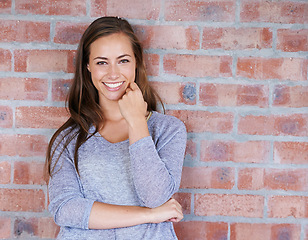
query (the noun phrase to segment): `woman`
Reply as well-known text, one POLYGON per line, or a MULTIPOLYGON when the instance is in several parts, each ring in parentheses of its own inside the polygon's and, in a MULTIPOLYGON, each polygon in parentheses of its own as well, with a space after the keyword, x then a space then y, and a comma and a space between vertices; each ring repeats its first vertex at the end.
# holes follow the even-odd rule
POLYGON ((183 217, 180 204, 171 197, 179 188, 182 167, 186 142, 186 131, 183 123, 174 117, 156 112, 156 101, 160 99, 148 84, 141 46, 128 22, 123 19, 115 17, 103 17, 94 21, 87 29, 81 39, 77 52, 75 76, 70 90, 68 102, 70 117, 68 121, 58 129, 50 141, 47 156, 46 166, 50 178, 48 187, 50 200, 49 211, 53 214, 55 221, 61 228, 58 239, 131 239, 135 240, 154 239, 160 240, 177 239, 171 222, 179 222, 183 217))

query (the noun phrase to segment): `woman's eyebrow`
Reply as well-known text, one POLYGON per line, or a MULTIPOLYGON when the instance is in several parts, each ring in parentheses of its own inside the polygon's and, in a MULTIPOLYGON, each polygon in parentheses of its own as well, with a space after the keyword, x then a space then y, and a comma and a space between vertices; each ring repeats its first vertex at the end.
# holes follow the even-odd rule
MULTIPOLYGON (((117 57, 117 59, 119 59, 125 57, 130 57, 132 56, 128 54, 124 54, 117 57)), ((100 59, 104 60, 108 60, 108 58, 106 57, 102 57, 98 56, 100 57, 96 57, 92 60, 100 59)))

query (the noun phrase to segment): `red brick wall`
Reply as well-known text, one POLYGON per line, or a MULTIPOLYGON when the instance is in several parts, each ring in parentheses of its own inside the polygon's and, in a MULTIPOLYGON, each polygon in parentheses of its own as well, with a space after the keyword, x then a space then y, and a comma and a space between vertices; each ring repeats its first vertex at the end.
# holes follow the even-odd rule
POLYGON ((308 25, 308 3, 304 0, 283 0, 277 1, 255 0, 157 0, 131 0, 124 3, 114 0, 5 0, 0 2, 0 57, 0 240, 20 237, 29 239, 54 238, 58 230, 47 210, 47 189, 42 177, 45 151, 49 139, 54 131, 67 118, 64 102, 74 67, 74 56, 78 41, 86 26, 97 17, 104 15, 117 15, 127 18, 133 25, 145 48, 149 78, 166 103, 167 113, 176 116, 186 123, 188 134, 188 142, 180 192, 175 195, 183 205, 185 217, 175 228, 180 240, 198 240, 202 239, 221 240, 276 240, 308 240, 308 139, 308 85, 307 81, 308 25))

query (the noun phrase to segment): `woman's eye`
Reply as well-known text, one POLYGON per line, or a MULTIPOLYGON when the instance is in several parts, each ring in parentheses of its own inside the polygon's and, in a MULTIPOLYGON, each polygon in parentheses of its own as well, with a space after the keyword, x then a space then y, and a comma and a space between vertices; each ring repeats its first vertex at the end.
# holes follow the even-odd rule
POLYGON ((108 63, 104 61, 100 61, 95 64, 100 65, 106 65, 108 63))
POLYGON ((128 63, 130 61, 127 59, 123 59, 119 61, 121 62, 119 63, 128 63))

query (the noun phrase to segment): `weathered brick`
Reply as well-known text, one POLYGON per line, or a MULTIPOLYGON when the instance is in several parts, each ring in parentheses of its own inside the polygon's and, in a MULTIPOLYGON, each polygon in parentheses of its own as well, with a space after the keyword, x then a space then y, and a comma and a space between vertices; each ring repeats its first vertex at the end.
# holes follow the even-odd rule
POLYGON ((146 53, 145 55, 144 53, 144 59, 146 67, 147 75, 152 76, 158 76, 159 74, 159 68, 160 62, 159 64, 160 58, 161 57, 157 54, 146 53))
POLYGON ((0 71, 11 71, 11 67, 12 65, 11 63, 12 55, 10 51, 5 49, 0 49, 0 60, 1 58, 0 67, 0 71))
POLYGON ((264 169, 262 168, 243 168, 238 170, 238 189, 255 190, 259 190, 264 188, 264 169))
POLYGON ((190 83, 168 82, 151 82, 151 85, 163 100, 164 104, 174 104, 183 103, 191 105, 196 103, 196 90, 195 83, 190 83))
POLYGON ((68 118, 68 114, 65 108, 61 107, 36 107, 32 106, 34 107, 17 107, 16 110, 16 127, 21 128, 57 128, 65 122, 68 118))
POLYGON ((19 20, 0 20, 0 25, 1 37, 0 41, 3 42, 46 42, 50 40, 50 23, 44 22, 23 21, 19 20))
POLYGON ((216 84, 204 83, 200 85, 199 97, 201 105, 210 106, 251 106, 268 107, 268 97, 269 91, 268 87, 260 85, 249 85, 227 84, 216 84))
POLYGON ((272 48, 272 33, 269 28, 238 28, 240 29, 232 28, 211 28, 207 27, 203 29, 203 33, 202 48, 207 49, 215 49, 234 50, 257 49, 272 48))
POLYGON ((185 156, 191 159, 195 159, 197 156, 197 145, 195 141, 189 139, 187 140, 186 149, 185 156))
POLYGON ((20 217, 15 220, 14 225, 14 233, 15 237, 20 238, 32 237, 49 238, 56 238, 57 235, 59 231, 59 227, 55 224, 52 218, 45 218, 47 217, 39 218, 20 218, 20 217))
POLYGON ((0 216, 0 239, 10 239, 11 237, 11 219, 8 217, 6 217, 0 216))
POLYGON ((285 115, 279 115, 259 116, 249 115, 240 117, 238 125, 238 130, 239 134, 262 135, 273 135, 277 136, 281 135, 284 136, 288 135, 297 136, 308 136, 308 115, 304 114, 293 114, 289 115, 285 115))
POLYGON ((72 70, 70 61, 72 61, 72 56, 69 50, 14 50, 15 62, 15 71, 20 72, 61 72, 59 71, 66 72, 71 72, 72 70))
POLYGON ((233 168, 225 167, 183 167, 182 178, 180 187, 183 188, 202 189, 206 188, 227 189, 231 189, 234 185, 235 174, 233 168))
POLYGON ((142 26, 140 25, 135 28, 136 29, 136 33, 144 48, 165 49, 184 49, 195 50, 199 49, 199 36, 200 34, 198 28, 195 26, 183 27, 185 26, 171 26, 167 25, 163 26, 142 26), (173 37, 176 36, 176 38, 173 37))
POLYGON ((182 193, 178 192, 173 195, 174 200, 175 199, 181 204, 182 208, 183 214, 190 214, 191 212, 191 193, 182 193))
POLYGON ((261 240, 259 239, 266 240, 272 240, 271 235, 271 230, 272 226, 271 224, 255 223, 234 223, 230 224, 230 240, 261 240))
POLYGON ((68 0, 64 1, 42 0, 38 1, 34 0, 18 0, 15 4, 15 11, 20 14, 27 14, 32 13, 30 14, 49 15, 64 15, 81 16, 85 16, 86 14, 86 2, 82 0, 68 0))
POLYGON ((235 20, 235 2, 230 0, 222 1, 202 1, 192 0, 194 1, 186 0, 179 1, 175 0, 165 0, 165 19, 169 21, 200 21, 205 22, 203 21, 216 22, 230 22, 235 20))
POLYGON ((174 224, 175 230, 179 239, 180 240, 205 240, 203 239, 220 240, 227 239, 228 233, 228 225, 227 223, 219 222, 212 222, 194 221, 190 221, 186 222, 182 221, 183 222, 176 223, 174 224))
POLYGON ((38 135, 28 135, 24 134, 14 135, 3 134, 1 135, 0 135, 2 140, 4 140, 0 142, 0 155, 5 156, 17 156, 17 155, 22 157, 39 156, 45 156, 48 142, 46 136, 38 135))
POLYGON ((33 162, 28 162, 16 161, 14 164, 14 183, 17 184, 38 184, 42 185, 45 184, 44 178, 43 173, 44 175, 44 162, 37 162, 31 161, 33 162))
POLYGON ((295 23, 308 23, 308 15, 306 14, 308 9, 308 4, 303 2, 281 1, 268 1, 264 0, 258 1, 252 1, 246 0, 241 2, 241 7, 240 20, 244 22, 261 22, 284 23, 288 23, 286 24, 295 23))
POLYGON ((261 80, 272 79, 286 80, 299 81, 303 81, 307 80, 307 60, 299 58, 265 58, 243 57, 239 57, 237 64, 237 76, 244 77, 261 80))
POLYGON ((266 188, 268 189, 277 190, 284 190, 303 191, 307 191, 308 189, 308 169, 265 169, 264 183, 266 188))
POLYGON ((195 200, 194 204, 195 208, 195 215, 200 216, 230 216, 253 217, 263 217, 264 198, 263 196, 247 195, 218 194, 195 194, 195 200))
POLYGON ((52 82, 52 100, 55 101, 65 101, 68 95, 70 86, 71 86, 72 80, 70 79, 54 79, 52 82))
POLYGON ((300 196, 270 196, 268 202, 268 217, 273 218, 285 218, 290 216, 296 218, 307 218, 308 216, 308 197, 300 196))
POLYGON ((13 125, 13 112, 11 107, 7 106, 1 106, 0 104, 0 127, 5 128, 11 128, 13 125))
POLYGON ((292 224, 273 224, 271 231, 271 238, 269 239, 287 239, 296 240, 301 238, 301 229, 300 225, 292 224))
POLYGON ((89 23, 83 23, 61 22, 57 22, 55 28, 55 34, 54 41, 55 43, 66 44, 78 44, 83 34, 87 27, 88 27, 89 23))
POLYGON ((279 29, 277 32, 277 49, 287 52, 289 52, 308 51, 308 30, 306 29, 293 30, 289 29, 279 29))
POLYGON ((178 118, 183 121, 186 126, 188 132, 198 132, 196 133, 205 132, 230 133, 232 131, 234 114, 230 113, 226 113, 214 112, 213 113, 204 111, 199 111, 177 110, 170 110, 165 113, 174 116, 178 118))
POLYGON ((28 78, 3 78, 1 79, 0 80, 0 99, 9 100, 37 100, 42 101, 47 99, 48 93, 48 82, 46 79, 28 78))
POLYGON ((147 1, 146 3, 142 0, 138 0, 130 1, 129 4, 121 4, 116 0, 108 0, 104 1, 98 0, 91 0, 91 16, 98 17, 105 15, 114 16, 118 16, 126 18, 143 19, 158 19, 161 6, 160 5, 160 1, 147 1))
MULTIPOLYGON (((11 175, 11 166, 10 162, 6 161, 2 161, 4 162, 0 162, 0 184, 8 184, 10 183, 11 175)), ((0 234, 1 232, 1 227, 0 228, 0 234)), ((1 237, 1 233, 0 235, 1 237)), ((0 225, 1 226, 1 223, 0 225)))
POLYGON ((12 0, 3 0, 1 1, 0 2, 0 13, 11 13, 12 0))
POLYGON ((164 71, 169 74, 173 74, 182 76, 187 77, 204 77, 208 76, 215 77, 232 77, 231 67, 232 63, 232 58, 229 56, 213 56, 191 55, 181 55, 169 54, 164 56, 164 71))
POLYGON ((308 142, 274 142, 274 161, 275 163, 284 164, 307 164, 308 162, 308 142))
POLYGON ((296 107, 294 108, 301 107, 308 107, 308 86, 294 86, 278 85, 274 87, 273 98, 273 105, 275 106, 290 107, 296 107))
POLYGON ((201 155, 200 157, 201 161, 217 161, 221 162, 228 161, 239 162, 260 163, 269 162, 270 146, 270 142, 260 141, 234 142, 234 141, 210 140, 205 140, 201 142, 201 155))
POLYGON ((45 208, 45 195, 43 191, 42 190, 26 189, 7 189, 1 188, 0 191, 0 210, 3 211, 13 211, 36 212, 42 212, 45 208))

